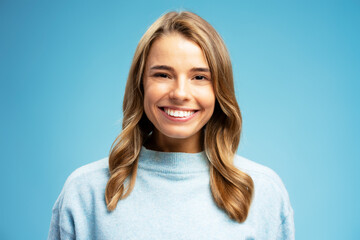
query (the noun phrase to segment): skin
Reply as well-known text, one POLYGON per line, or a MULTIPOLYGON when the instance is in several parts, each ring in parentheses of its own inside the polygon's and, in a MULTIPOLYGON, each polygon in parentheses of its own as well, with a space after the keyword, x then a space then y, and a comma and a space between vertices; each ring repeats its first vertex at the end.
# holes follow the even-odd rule
POLYGON ((215 96, 209 67, 205 57, 200 47, 194 42, 185 38, 177 33, 172 33, 156 39, 151 47, 146 63, 143 81, 144 93, 144 110, 146 115, 155 127, 152 135, 145 145, 147 148, 159 151, 170 152, 182 152, 195 153, 203 150, 203 134, 201 130, 209 120, 213 114, 215 103, 215 96), (167 107, 175 109, 196 110, 191 119, 184 121, 174 121, 168 118, 164 111, 163 107, 167 107))

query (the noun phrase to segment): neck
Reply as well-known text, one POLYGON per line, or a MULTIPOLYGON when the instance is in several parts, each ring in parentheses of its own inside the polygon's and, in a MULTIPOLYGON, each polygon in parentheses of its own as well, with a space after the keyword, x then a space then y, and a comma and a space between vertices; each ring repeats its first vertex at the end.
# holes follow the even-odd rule
POLYGON ((203 135, 202 131, 200 131, 194 135, 186 139, 172 138, 164 135, 155 130, 154 131, 145 144, 144 144, 146 148, 157 151, 166 152, 176 152, 193 153, 197 153, 203 151, 203 135))

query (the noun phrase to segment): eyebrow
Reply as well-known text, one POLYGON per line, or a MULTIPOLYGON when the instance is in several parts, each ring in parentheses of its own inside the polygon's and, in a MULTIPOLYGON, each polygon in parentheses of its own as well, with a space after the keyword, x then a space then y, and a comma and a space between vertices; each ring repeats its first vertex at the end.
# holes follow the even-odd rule
MULTIPOLYGON (((151 66, 150 70, 166 70, 170 71, 175 72, 174 68, 171 67, 166 65, 156 65, 152 67, 151 66)), ((195 67, 190 69, 191 72, 210 72, 210 69, 208 68, 199 67, 195 67)))
POLYGON ((209 68, 205 68, 200 67, 196 68, 193 68, 189 71, 196 72, 210 72, 210 69, 209 68))
POLYGON ((152 67, 151 66, 150 70, 166 70, 174 72, 174 69, 172 67, 165 65, 156 65, 152 67))

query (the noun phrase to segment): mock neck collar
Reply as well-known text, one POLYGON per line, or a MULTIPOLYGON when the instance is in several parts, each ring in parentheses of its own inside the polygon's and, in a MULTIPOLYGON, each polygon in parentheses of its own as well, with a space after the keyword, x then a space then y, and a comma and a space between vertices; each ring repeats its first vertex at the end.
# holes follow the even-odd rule
POLYGON ((209 172, 209 162, 207 157, 204 151, 196 153, 170 152, 163 152, 151 150, 146 148, 142 146, 139 159, 139 167, 142 168, 151 170, 156 171, 168 173, 186 173, 209 172))

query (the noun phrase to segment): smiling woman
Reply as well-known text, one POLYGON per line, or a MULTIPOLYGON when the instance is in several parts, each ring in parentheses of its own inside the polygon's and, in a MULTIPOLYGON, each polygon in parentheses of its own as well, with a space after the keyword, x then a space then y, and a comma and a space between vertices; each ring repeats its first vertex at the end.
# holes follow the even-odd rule
POLYGON ((211 74, 205 57, 200 47, 192 41, 188 40, 178 33, 170 33, 158 39, 153 43, 147 59, 143 81, 144 91, 144 110, 146 115, 155 127, 146 145, 148 148, 170 152, 198 152, 202 151, 201 138, 201 130, 211 117, 213 113, 215 104, 215 96, 211 79, 211 74))
POLYGON ((127 81, 123 105, 123 129, 111 148, 109 157, 82 167, 71 174, 54 206, 49 235, 49 239, 235 239, 294 239, 293 211, 285 188, 278 175, 268 168, 236 155, 240 138, 242 118, 235 96, 231 63, 225 44, 212 26, 196 14, 189 12, 168 12, 152 24, 141 39, 136 50, 127 81))

